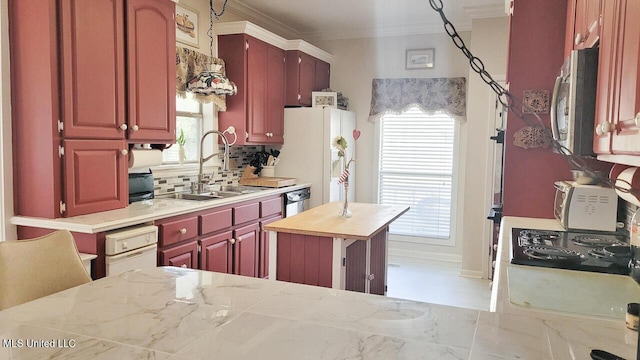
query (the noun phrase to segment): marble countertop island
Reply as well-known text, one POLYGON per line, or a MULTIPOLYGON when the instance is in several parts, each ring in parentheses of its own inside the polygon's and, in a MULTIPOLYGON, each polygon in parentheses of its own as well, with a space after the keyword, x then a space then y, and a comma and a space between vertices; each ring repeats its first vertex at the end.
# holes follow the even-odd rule
POLYGON ((623 321, 573 317, 556 314, 546 319, 526 315, 493 313, 424 303, 319 287, 195 270, 168 267, 133 271, 102 279, 15 307, 0 311, 0 359, 248 359, 298 360, 303 359, 445 359, 495 360, 501 359, 587 359, 591 348, 602 348, 629 359, 635 355, 635 336, 626 334, 623 321))

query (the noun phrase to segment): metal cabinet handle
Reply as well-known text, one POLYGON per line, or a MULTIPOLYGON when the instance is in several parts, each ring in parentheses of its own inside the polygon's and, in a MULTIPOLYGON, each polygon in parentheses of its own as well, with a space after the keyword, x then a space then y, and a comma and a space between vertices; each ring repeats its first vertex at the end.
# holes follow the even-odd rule
POLYGON ((495 270, 496 265, 496 261, 492 261, 492 268, 494 268, 495 270))
POLYGON ((235 244, 236 240, 237 239, 232 238, 229 240, 230 244, 235 244))
POLYGON ((138 125, 133 125, 131 128, 134 132, 139 130, 139 129, 138 125))
POLYGON ((182 234, 185 235, 187 233, 187 229, 186 228, 182 228, 178 231, 182 234))
POLYGON ((179 267, 183 268, 187 268, 187 265, 185 264, 183 264, 179 267))
POLYGON ((120 125, 119 129, 122 130, 126 130, 128 128, 126 124, 121 124, 123 125, 120 125))
POLYGON ((366 280, 371 281, 373 281, 375 277, 375 275, 374 274, 370 274, 366 276, 366 280))
POLYGON ((123 149, 120 151, 121 155, 126 156, 128 154, 128 150, 127 149, 123 149))
POLYGON ((610 133, 614 131, 616 127, 612 122, 605 122, 601 124, 601 129, 603 133, 610 133))
POLYGON ((634 119, 634 122, 636 127, 640 127, 640 112, 637 114, 636 115, 634 119))
POLYGON ((496 251, 498 250, 498 245, 496 244, 493 245, 493 250, 496 251))

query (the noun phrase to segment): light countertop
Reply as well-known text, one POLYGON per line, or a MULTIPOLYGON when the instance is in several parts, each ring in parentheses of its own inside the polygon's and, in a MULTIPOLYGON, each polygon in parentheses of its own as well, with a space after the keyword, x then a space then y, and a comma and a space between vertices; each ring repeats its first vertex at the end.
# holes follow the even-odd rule
MULTIPOLYGON (((635 359, 637 333, 627 329, 622 319, 580 315, 541 309, 535 311, 508 303, 508 253, 501 249, 496 275, 494 307, 498 312, 472 310, 319 287, 195 270, 175 268, 161 268, 133 271, 105 278, 0 312, 0 359, 46 358, 137 359, 210 359, 212 354, 225 359, 430 359, 502 360, 507 359, 588 359, 591 349, 602 349, 628 359, 635 359), (56 347, 8 347, 22 341, 51 340, 56 347)), ((504 218, 503 233, 513 226, 529 226, 528 219, 504 218)))
POLYGON ((265 230, 297 234, 343 238, 358 240, 367 240, 377 233, 410 209, 408 206, 395 206, 366 203, 349 203, 349 207, 353 213, 352 218, 340 218, 338 214, 344 203, 340 202, 332 202, 316 207, 293 216, 276 221, 265 226, 265 230))
POLYGON ((14 216, 10 218, 10 224, 58 230, 66 230, 91 234, 145 223, 156 220, 234 203, 272 195, 276 195, 291 191, 311 187, 309 182, 287 187, 277 188, 220 199, 201 201, 186 200, 160 197, 150 200, 133 203, 125 208, 66 218, 51 219, 22 216, 14 216))

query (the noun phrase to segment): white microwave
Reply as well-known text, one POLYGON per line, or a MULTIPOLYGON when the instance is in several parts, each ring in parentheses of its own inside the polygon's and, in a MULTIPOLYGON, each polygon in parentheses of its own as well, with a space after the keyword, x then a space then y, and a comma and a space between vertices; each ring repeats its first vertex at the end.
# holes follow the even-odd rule
POLYGON ((576 155, 593 155, 593 137, 595 118, 595 110, 598 64, 598 47, 578 50, 573 50, 570 55, 565 61, 555 82, 550 111, 553 138, 576 155))

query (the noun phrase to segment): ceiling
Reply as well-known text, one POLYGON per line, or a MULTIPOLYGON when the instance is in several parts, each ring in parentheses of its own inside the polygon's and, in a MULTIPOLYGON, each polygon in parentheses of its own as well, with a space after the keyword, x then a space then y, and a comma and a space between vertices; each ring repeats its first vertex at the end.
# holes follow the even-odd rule
MULTIPOLYGON (((285 37, 296 37, 311 41, 387 36, 396 36, 444 32, 443 23, 438 13, 431 8, 430 0, 277 0, 230 0, 227 5, 227 10, 261 26, 268 24, 271 29, 285 37)), ((442 0, 446 16, 459 32, 471 30, 471 19, 505 16, 505 0, 442 0)), ((215 10, 220 12, 223 0, 215 0, 215 10)), ((435 0, 436 4, 441 0, 435 0)))

